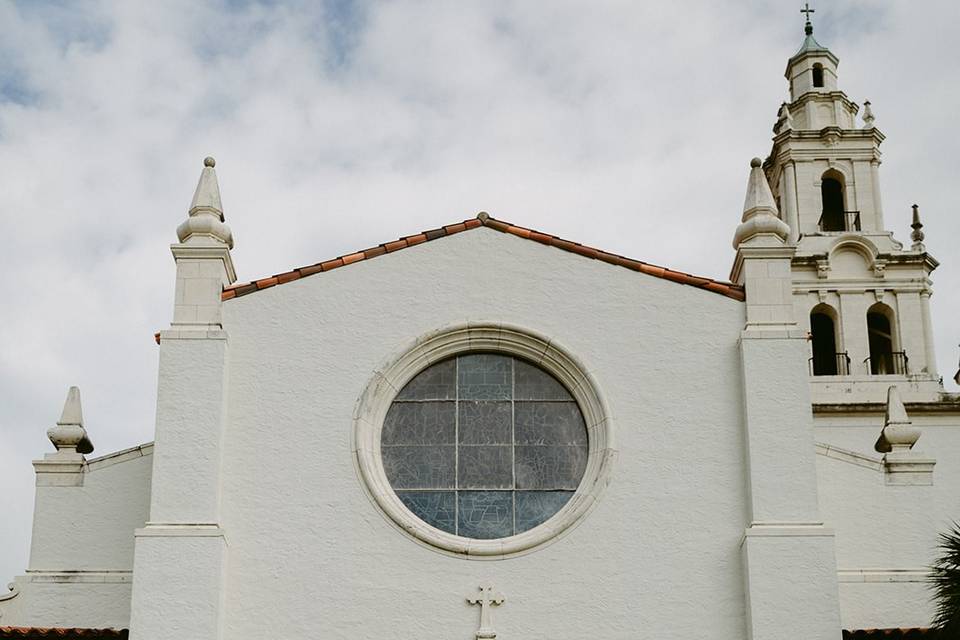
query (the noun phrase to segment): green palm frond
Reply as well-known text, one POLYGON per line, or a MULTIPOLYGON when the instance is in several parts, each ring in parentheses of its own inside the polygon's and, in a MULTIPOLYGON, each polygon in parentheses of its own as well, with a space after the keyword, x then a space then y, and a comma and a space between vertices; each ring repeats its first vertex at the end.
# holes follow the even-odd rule
POLYGON ((935 613, 934 624, 945 638, 960 638, 960 523, 954 523, 952 531, 939 535, 939 554, 932 567, 930 583, 935 605, 935 613))

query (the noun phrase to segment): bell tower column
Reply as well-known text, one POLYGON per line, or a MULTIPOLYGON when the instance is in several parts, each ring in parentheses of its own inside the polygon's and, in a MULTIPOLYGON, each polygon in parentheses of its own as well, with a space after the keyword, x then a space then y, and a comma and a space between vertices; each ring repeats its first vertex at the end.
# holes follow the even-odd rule
POLYGON ((737 254, 731 278, 746 289, 746 323, 740 338, 749 501, 748 519, 740 547, 744 570, 748 634, 750 640, 772 640, 791 636, 808 640, 839 640, 841 633, 834 532, 824 527, 818 512, 815 448, 806 363, 808 349, 805 333, 795 322, 790 264, 797 248, 786 243, 789 229, 780 218, 759 158, 753 159, 742 221, 733 240, 737 254))
POLYGON ((228 362, 228 337, 221 320, 221 289, 236 279, 230 252, 233 242, 229 228, 225 225, 213 158, 207 158, 187 218, 177 229, 179 243, 171 246, 177 269, 174 315, 170 328, 160 333, 160 361, 150 517, 144 528, 136 531, 130 634, 131 640, 178 640, 184 638, 220 638, 227 538, 220 519, 220 459, 226 420, 226 386, 228 362))

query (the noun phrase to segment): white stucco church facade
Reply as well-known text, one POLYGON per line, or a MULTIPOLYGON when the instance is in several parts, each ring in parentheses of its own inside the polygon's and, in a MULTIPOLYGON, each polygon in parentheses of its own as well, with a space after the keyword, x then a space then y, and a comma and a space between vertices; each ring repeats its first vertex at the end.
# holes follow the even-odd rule
POLYGON ((804 45, 786 64, 791 100, 780 107, 769 157, 751 162, 742 219, 730 221, 736 254, 729 282, 700 278, 605 252, 481 214, 475 218, 246 284, 237 284, 213 159, 207 158, 187 217, 177 229, 175 303, 171 325, 157 335, 160 357, 155 442, 93 458, 77 391, 71 388, 61 420, 48 431, 55 450, 36 461, 36 502, 29 567, 0 596, 0 627, 128 630, 134 640, 296 638, 407 639, 674 638, 839 640, 872 628, 929 628, 933 611, 925 581, 938 539, 960 512, 960 396, 944 392, 934 353, 929 304, 935 259, 927 253, 917 209, 909 246, 886 230, 880 194, 880 133, 867 102, 862 110, 840 90, 837 56, 817 43, 808 22, 804 45))

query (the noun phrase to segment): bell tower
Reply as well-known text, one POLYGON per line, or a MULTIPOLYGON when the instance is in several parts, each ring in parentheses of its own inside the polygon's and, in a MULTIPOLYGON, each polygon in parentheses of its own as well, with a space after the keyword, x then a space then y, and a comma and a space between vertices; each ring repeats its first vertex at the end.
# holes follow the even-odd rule
MULTIPOLYGON (((942 390, 935 362, 929 302, 932 293, 930 275, 939 263, 925 251, 918 208, 913 209, 914 243, 907 249, 885 225, 879 178, 883 135, 876 126, 870 102, 865 100, 862 111, 840 88, 838 57, 815 39, 810 14, 814 10, 805 8, 804 38, 798 51, 787 62, 785 76, 789 84, 789 101, 781 104, 775 124, 772 151, 762 165, 781 219, 789 228, 786 243, 796 248, 791 261, 793 296, 797 324, 810 333, 809 370, 813 403, 882 402, 889 384, 898 384, 910 402, 935 401, 942 390)), ((910 205, 898 203, 897 221, 910 225, 910 205)))

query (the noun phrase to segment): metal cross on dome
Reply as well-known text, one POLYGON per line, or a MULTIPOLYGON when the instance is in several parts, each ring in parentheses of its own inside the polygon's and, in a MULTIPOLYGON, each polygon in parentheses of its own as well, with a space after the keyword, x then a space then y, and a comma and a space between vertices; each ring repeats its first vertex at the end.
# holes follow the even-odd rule
POLYGON ((492 626, 491 606, 496 605, 500 605, 506 600, 502 595, 494 591, 494 588, 489 584, 479 586, 480 594, 477 596, 467 597, 467 603, 475 605, 480 605, 481 609, 480 622, 480 626, 476 633, 476 639, 494 639, 498 636, 492 626))
POLYGON ((804 8, 800 10, 801 13, 805 13, 806 15, 806 21, 809 22, 810 20, 810 14, 814 13, 816 9, 811 9, 808 2, 806 2, 804 8))

